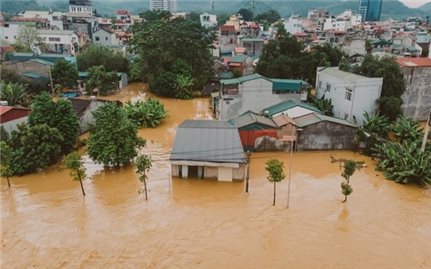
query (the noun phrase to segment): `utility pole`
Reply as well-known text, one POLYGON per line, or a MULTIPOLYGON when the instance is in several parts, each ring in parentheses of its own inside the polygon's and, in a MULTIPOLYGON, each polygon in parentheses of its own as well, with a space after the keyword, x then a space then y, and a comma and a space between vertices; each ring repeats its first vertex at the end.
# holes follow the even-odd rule
POLYGON ((211 14, 214 14, 215 12, 215 0, 211 0, 211 14))
POLYGON ((254 20, 255 16, 255 10, 256 4, 256 0, 252 0, 252 22, 254 20))
POLYGON ((424 135, 421 148, 421 152, 424 152, 425 150, 425 149, 429 134, 431 125, 431 109, 428 116, 428 118, 427 123, 425 128, 424 135))
POLYGON ((288 191, 287 204, 287 208, 289 208, 290 198, 291 180, 292 161, 293 157, 293 146, 294 132, 295 128, 293 124, 292 125, 291 143, 290 154, 289 168, 288 183, 288 191))
POLYGON ((54 90, 52 77, 51 72, 51 68, 48 64, 49 77, 50 81, 50 85, 52 93, 52 97, 53 96, 55 95, 54 90))
POLYGON ((250 166, 250 161, 251 157, 250 159, 251 154, 248 150, 246 154, 247 159, 247 163, 246 178, 246 184, 245 191, 248 195, 249 191, 249 182, 250 166))

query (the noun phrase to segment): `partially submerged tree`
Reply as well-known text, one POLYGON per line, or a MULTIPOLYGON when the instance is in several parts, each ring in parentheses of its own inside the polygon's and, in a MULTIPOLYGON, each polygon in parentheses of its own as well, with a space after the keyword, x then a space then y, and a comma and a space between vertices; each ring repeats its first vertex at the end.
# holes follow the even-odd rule
POLYGON ((149 127, 153 128, 160 124, 163 119, 166 118, 167 114, 166 110, 163 104, 159 100, 154 98, 151 98, 146 101, 138 101, 134 103, 127 102, 123 108, 127 116, 136 126, 145 128, 149 127))
POLYGON ((66 167, 70 170, 70 174, 73 179, 80 182, 80 184, 83 196, 87 195, 86 194, 83 186, 82 179, 83 181, 86 177, 85 167, 84 167, 80 154, 77 152, 73 152, 69 154, 64 158, 64 163, 66 167))
POLYGON ((122 53, 106 47, 98 45, 91 45, 90 47, 80 53, 77 57, 77 64, 78 70, 83 71, 89 71, 90 67, 103 65, 107 72, 115 71, 116 72, 127 72, 129 68, 129 64, 127 59, 122 53))
POLYGON ((137 170, 136 171, 139 175, 139 180, 144 183, 144 187, 145 199, 148 200, 147 191, 147 185, 146 180, 148 177, 147 178, 147 173, 150 169, 152 166, 152 161, 149 155, 141 155, 137 157, 136 162, 136 166, 137 170))
POLYGON ((14 175, 14 173, 12 167, 12 150, 10 146, 5 142, 4 141, 0 141, 1 162, 0 163, 0 176, 6 178, 8 185, 9 189, 10 187, 10 179, 8 179, 14 175))
POLYGON ((275 205, 276 197, 276 183, 281 181, 285 179, 284 169, 283 165, 284 166, 283 162, 277 159, 272 159, 266 162, 266 166, 265 168, 268 173, 267 179, 274 184, 273 203, 273 205, 275 205))
POLYGON ((343 201, 343 203, 347 201, 347 196, 351 194, 353 191, 353 190, 350 184, 350 177, 355 173, 356 169, 356 162, 351 160, 345 160, 344 163, 343 170, 341 175, 344 179, 345 180, 341 183, 341 187, 342 193, 345 197, 343 201))
POLYGON ((96 122, 94 127, 90 134, 90 137, 88 141, 88 151, 89 155, 96 163, 100 163, 107 167, 111 166, 114 167, 124 166, 130 163, 133 158, 137 156, 137 149, 145 145, 145 140, 141 139, 137 134, 137 126, 128 119, 125 111, 118 106, 113 101, 98 108, 93 114, 95 118, 96 122))
POLYGON ((101 66, 94 66, 89 69, 89 73, 88 78, 86 82, 86 86, 87 90, 91 91, 95 90, 102 95, 108 95, 112 91, 117 90, 117 83, 118 79, 117 77, 117 73, 113 72, 107 72, 104 66, 100 65, 101 66))

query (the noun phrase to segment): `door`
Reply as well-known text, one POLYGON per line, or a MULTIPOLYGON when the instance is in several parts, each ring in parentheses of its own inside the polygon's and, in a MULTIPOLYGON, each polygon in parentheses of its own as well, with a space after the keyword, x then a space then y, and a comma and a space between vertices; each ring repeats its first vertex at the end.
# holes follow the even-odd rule
POLYGON ((218 180, 221 181, 232 181, 233 177, 233 172, 232 168, 220 167, 218 167, 218 180))

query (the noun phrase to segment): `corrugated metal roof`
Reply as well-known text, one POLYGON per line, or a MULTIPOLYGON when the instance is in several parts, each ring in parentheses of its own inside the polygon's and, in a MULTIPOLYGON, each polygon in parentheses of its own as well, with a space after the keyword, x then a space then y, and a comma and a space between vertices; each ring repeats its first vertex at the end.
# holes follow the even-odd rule
POLYGON ((311 113, 313 114, 308 114, 294 119, 297 124, 297 126, 301 128, 304 127, 324 121, 326 121, 334 123, 348 126, 357 128, 358 127, 354 124, 345 120, 340 119, 333 117, 328 116, 321 114, 315 113, 311 113))
POLYGON ((264 39, 256 38, 243 38, 242 41, 245 42, 264 42, 264 39))
POLYGON ((249 56, 245 55, 236 55, 232 57, 229 61, 231 63, 241 63, 245 61, 249 56))
POLYGON ((263 110, 263 111, 268 112, 270 116, 274 115, 295 107, 298 106, 319 113, 321 113, 321 111, 315 107, 307 103, 291 99, 284 101, 277 104, 264 109, 263 110))
POLYGON ((295 121, 291 118, 289 117, 285 114, 281 114, 272 118, 272 119, 275 123, 277 126, 281 127, 286 125, 289 124, 297 125, 295 121))
POLYGON ((66 35, 68 36, 74 34, 74 31, 70 30, 48 30, 40 29, 42 30, 38 30, 39 34, 44 35, 66 35))
POLYGON ((234 125, 226 121, 208 120, 187 120, 178 126, 170 160, 176 160, 199 161, 208 162, 231 163, 245 163, 246 161, 238 130, 234 125))
POLYGON ((299 91, 301 90, 303 85, 307 85, 308 83, 304 81, 300 80, 284 79, 271 79, 272 82, 273 80, 273 90, 286 90, 299 91))
POLYGON ((365 79, 372 79, 370 78, 352 73, 339 70, 338 67, 325 67, 317 71, 320 73, 321 73, 333 76, 344 80, 348 80, 354 82, 365 79))
POLYGON ((238 128, 239 128, 250 125, 251 124, 257 123, 268 126, 269 127, 278 128, 277 126, 272 119, 262 116, 250 111, 249 111, 236 118, 231 120, 230 122, 232 122, 238 128))
POLYGON ((220 82, 225 85, 237 84, 256 79, 262 78, 266 79, 266 78, 256 73, 249 75, 240 77, 238 78, 229 79, 221 80, 220 82))

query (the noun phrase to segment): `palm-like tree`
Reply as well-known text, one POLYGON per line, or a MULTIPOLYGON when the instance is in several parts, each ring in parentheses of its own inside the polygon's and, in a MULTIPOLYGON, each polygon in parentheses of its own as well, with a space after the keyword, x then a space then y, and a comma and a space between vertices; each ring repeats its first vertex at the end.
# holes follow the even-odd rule
POLYGON ((177 87, 177 91, 175 95, 176 98, 183 99, 191 99, 192 97, 191 89, 194 83, 194 79, 189 75, 188 75, 178 74, 175 79, 177 87))
POLYGON ((0 98, 3 100, 7 101, 9 106, 13 106, 18 105, 22 103, 27 94, 26 91, 27 85, 22 84, 18 83, 9 83, 1 82, 0 85, 0 98))

